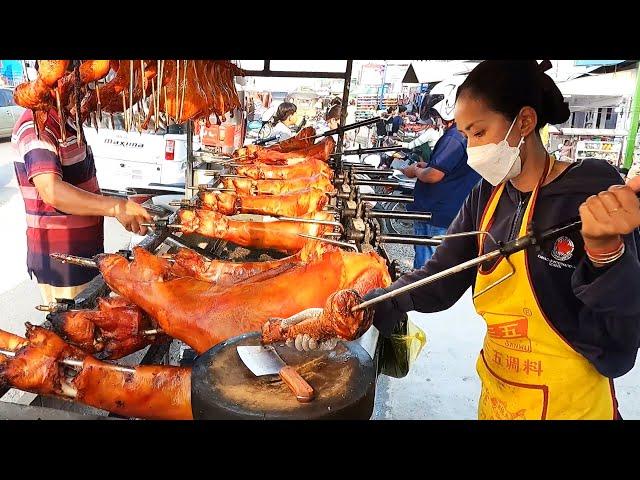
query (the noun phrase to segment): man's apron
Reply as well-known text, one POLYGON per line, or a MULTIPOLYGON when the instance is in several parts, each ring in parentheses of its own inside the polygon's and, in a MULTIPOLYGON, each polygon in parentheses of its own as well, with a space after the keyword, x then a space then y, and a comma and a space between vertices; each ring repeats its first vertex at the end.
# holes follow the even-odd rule
MULTIPOLYGON (((601 375, 589 361, 570 346, 547 319, 538 302, 532 286, 525 249, 509 256, 516 272, 513 276, 474 299, 476 311, 487 323, 487 333, 476 366, 482 385, 478 411, 479 419, 615 419, 617 409, 611 380, 601 375)), ((479 292, 509 273, 511 269, 505 258, 501 258, 488 272, 479 267, 474 292, 479 292)), ((530 197, 519 231, 519 236, 524 236, 532 217, 539 189, 551 168, 553 160, 548 158, 544 175, 530 197)), ((496 188, 482 217, 480 230, 487 231, 491 225, 496 208, 504 191, 506 181, 496 188)))

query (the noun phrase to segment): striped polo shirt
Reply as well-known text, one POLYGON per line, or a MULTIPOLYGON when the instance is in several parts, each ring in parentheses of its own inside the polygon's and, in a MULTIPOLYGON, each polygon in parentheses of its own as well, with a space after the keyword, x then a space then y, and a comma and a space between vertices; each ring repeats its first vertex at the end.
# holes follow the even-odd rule
POLYGON ((39 139, 36 134, 31 110, 26 110, 13 128, 12 143, 17 147, 21 159, 14 163, 17 180, 24 200, 27 222, 27 267, 30 275, 35 275, 38 282, 60 287, 81 285, 96 276, 97 271, 52 260, 48 254, 55 252, 90 257, 103 252, 104 244, 103 217, 71 215, 65 214, 43 201, 33 183, 33 178, 39 174, 52 173, 59 175, 66 182, 76 187, 92 193, 100 194, 94 161, 90 148, 83 143, 78 146, 75 127, 68 121, 66 125, 66 140, 62 142, 60 123, 55 109, 50 111, 39 139))

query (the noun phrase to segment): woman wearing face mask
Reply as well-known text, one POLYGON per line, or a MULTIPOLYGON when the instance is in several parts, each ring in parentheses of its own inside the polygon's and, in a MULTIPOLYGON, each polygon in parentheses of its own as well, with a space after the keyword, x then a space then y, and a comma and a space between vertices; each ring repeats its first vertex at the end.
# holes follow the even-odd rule
MULTIPOLYGON (((458 89, 455 110, 456 127, 468 138, 468 163, 485 178, 470 193, 448 232, 489 231, 497 241, 508 241, 525 234, 530 221, 542 230, 580 215, 583 230, 559 238, 539 251, 530 248, 476 269, 467 270, 375 305, 374 325, 387 337, 408 311, 434 312, 450 308, 469 287, 473 287, 475 308, 487 323, 487 333, 476 364, 482 387, 477 413, 480 419, 620 419, 612 379, 628 372, 634 365, 640 340, 640 276, 639 247, 640 204, 634 192, 640 184, 624 186, 616 170, 601 159, 588 159, 574 163, 558 161, 544 150, 538 131, 546 124, 562 124, 570 113, 558 88, 544 72, 551 65, 532 61, 482 61, 458 89)), ((487 235, 445 239, 430 261, 422 268, 404 276, 386 289, 376 289, 364 297, 370 299, 471 259, 497 248, 487 235)))
POLYGON ((281 141, 292 137, 294 134, 291 129, 296 123, 295 115, 297 108, 295 104, 288 102, 284 102, 279 105, 277 110, 271 122, 275 125, 272 131, 272 134, 278 136, 278 140, 281 141))

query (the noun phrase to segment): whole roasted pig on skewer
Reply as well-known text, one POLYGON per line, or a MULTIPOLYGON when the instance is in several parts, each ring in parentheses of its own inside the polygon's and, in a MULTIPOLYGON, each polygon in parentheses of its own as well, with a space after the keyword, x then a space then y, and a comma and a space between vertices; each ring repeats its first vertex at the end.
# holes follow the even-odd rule
POLYGON ((353 307, 363 302, 362 298, 357 290, 341 290, 330 295, 324 308, 314 308, 303 311, 286 319, 280 318, 269 319, 262 327, 262 343, 271 343, 285 340, 289 342, 295 340, 298 335, 308 335, 313 343, 325 341, 336 338, 348 341, 355 340, 364 334, 372 324, 373 318, 373 310, 359 310, 355 312, 350 311, 353 307))
MULTIPOLYGON (((191 392, 191 368, 155 365, 151 366, 123 367, 99 361, 68 345, 53 332, 27 324, 27 339, 0 330, 0 384, 43 395, 50 395, 85 404, 124 416, 151 419, 169 419, 184 420, 193 418, 191 392)), ((359 295, 350 290, 335 292, 329 295, 323 309, 312 309, 318 311, 314 318, 305 319, 290 327, 283 326, 281 321, 271 320, 262 327, 262 339, 264 343, 290 338, 300 333, 310 333, 317 338, 329 336, 353 339, 366 330, 371 324, 370 313, 349 314, 352 304, 359 302, 359 295)))
POLYGON ((4 347, 2 339, 8 334, 0 330, 0 375, 0 384, 42 395, 50 395, 72 400, 124 416, 152 419, 192 419, 191 402, 191 372, 189 368, 156 365, 125 368, 99 361, 65 342, 53 332, 27 323, 27 337, 15 348, 4 347), (7 356, 7 351, 14 352, 7 356))
POLYGON ((291 268, 308 262, 319 257, 325 251, 329 248, 327 244, 313 241, 308 241, 298 253, 278 260, 255 262, 235 262, 219 260, 209 260, 190 249, 182 248, 173 257, 174 263, 171 267, 171 273, 175 278, 184 277, 190 277, 223 286, 229 286, 248 281, 259 281, 278 275, 291 268))
POLYGON ((165 281, 158 274, 155 256, 137 247, 134 251, 135 260, 131 263, 121 255, 105 254, 95 257, 106 283, 116 292, 135 303, 156 320, 165 333, 186 343, 201 353, 219 342, 242 333, 257 331, 266 320, 275 317, 286 317, 309 308, 323 306, 330 294, 337 290, 352 288, 363 294, 374 288, 390 284, 390 277, 384 260, 375 253, 344 252, 336 249, 324 252, 318 259, 290 269, 277 276, 258 282, 237 285, 224 289, 217 288, 210 283, 188 278, 165 281))
POLYGON ((324 191, 318 188, 311 188, 297 192, 280 195, 243 195, 234 193, 205 191, 199 193, 198 207, 227 215, 232 215, 240 213, 297 217, 319 211, 328 203, 328 197, 324 191))
POLYGON ((333 170, 325 163, 316 159, 308 159, 293 165, 270 165, 259 162, 235 167, 235 171, 239 175, 255 179, 288 179, 310 177, 321 173, 331 179, 333 178, 333 170))
MULTIPOLYGON (((177 212, 182 233, 197 233, 210 238, 217 238, 226 240, 240 246, 253 248, 277 250, 292 254, 300 250, 304 245, 306 240, 298 235, 301 233, 316 236, 321 236, 334 227, 328 225, 280 221, 267 222, 249 221, 239 221, 222 215, 217 212, 199 209, 182 209, 177 212)), ((324 221, 331 221, 335 220, 333 215, 328 212, 317 212, 299 217, 303 219, 312 219, 324 221)))
MULTIPOLYGON (((171 340, 158 327, 157 323, 135 304, 122 297, 98 298, 98 309, 90 309, 55 311, 47 316, 51 322, 55 331, 65 340, 83 351, 104 360, 118 359, 137 351, 153 343, 161 343, 171 340)), ((149 265, 156 275, 166 281, 173 278, 190 277, 210 282, 221 289, 233 285, 254 283, 274 277, 288 270, 317 258, 326 250, 326 244, 318 242, 311 241, 297 254, 277 260, 260 262, 236 262, 216 260, 209 260, 190 249, 182 248, 173 257, 172 264, 157 256, 153 261, 153 266, 149 265), (166 270, 166 275, 160 272, 166 270)))
POLYGON ((98 298, 96 310, 87 309, 55 312, 47 316, 57 333, 71 344, 76 346, 86 353, 96 354, 103 359, 118 359, 135 352, 151 344, 168 342, 170 338, 162 334, 151 334, 157 327, 154 321, 138 307, 122 297, 98 298))
POLYGON ((314 139, 312 139, 316 134, 315 128, 310 126, 302 129, 295 136, 282 141, 273 145, 267 147, 256 145, 248 145, 245 147, 241 147, 234 152, 233 156, 237 158, 249 157, 265 150, 269 151, 288 152, 301 149, 312 146, 314 143, 314 139))
POLYGON ((328 193, 334 192, 335 188, 329 177, 319 173, 310 177, 302 177, 283 180, 277 179, 259 179, 228 177, 223 178, 222 182, 224 189, 234 189, 237 194, 268 194, 273 195, 293 193, 313 187, 319 188, 328 193))
POLYGON ((258 162, 274 165, 294 165, 310 159, 314 159, 326 162, 328 161, 335 148, 335 142, 332 137, 328 137, 314 145, 300 149, 286 152, 281 152, 277 150, 259 149, 254 150, 253 153, 247 153, 247 157, 238 157, 238 161, 247 163, 258 162))

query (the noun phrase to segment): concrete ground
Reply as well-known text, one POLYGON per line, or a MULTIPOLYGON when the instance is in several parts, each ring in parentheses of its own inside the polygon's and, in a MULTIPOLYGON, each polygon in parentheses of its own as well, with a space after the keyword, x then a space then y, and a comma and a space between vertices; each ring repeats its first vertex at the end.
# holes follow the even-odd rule
MULTIPOLYGON (((381 376, 378 385, 374 418, 379 419, 472 419, 476 417, 476 404, 480 386, 475 370, 476 356, 482 344, 485 326, 473 309, 470 293, 468 291, 459 302, 447 311, 434 314, 411 313, 409 318, 425 331, 427 338, 426 346, 406 377, 399 379, 381 376)), ((0 141, 0 223, 3 229, 0 239, 3 273, 0 277, 0 328, 19 334, 24 334, 24 322, 41 323, 45 316, 33 307, 40 302, 40 294, 35 281, 30 279, 26 272, 25 220, 23 203, 16 184, 12 164, 15 154, 9 142, 0 141)), ((631 372, 615 381, 621 414, 628 419, 640 419, 640 367, 636 366, 631 372)), ((114 219, 105 219, 106 250, 111 252, 128 246, 130 236, 114 219)), ((413 261, 413 248, 399 245, 390 247, 390 255, 400 259, 405 268, 410 268, 413 261)), ((15 402, 28 403, 33 397, 13 390, 2 400, 15 402)), ((105 414, 98 410, 74 406, 73 410, 88 413, 105 414)), ((45 400, 42 406, 57 406, 62 400, 45 400)))

